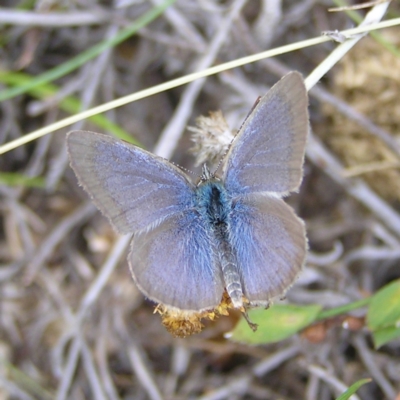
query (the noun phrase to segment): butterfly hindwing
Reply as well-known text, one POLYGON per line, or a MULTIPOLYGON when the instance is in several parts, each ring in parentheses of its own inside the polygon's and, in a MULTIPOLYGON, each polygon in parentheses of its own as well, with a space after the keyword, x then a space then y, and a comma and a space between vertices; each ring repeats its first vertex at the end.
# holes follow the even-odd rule
POLYGON ((284 293, 287 288, 292 284, 301 270, 305 259, 307 245, 304 223, 296 216, 294 212, 282 199, 256 194, 239 199, 234 203, 230 228, 230 240, 236 254, 237 266, 241 278, 244 295, 252 304, 267 304, 272 299, 284 293))
POLYGON ((216 261, 217 254, 207 228, 197 212, 190 210, 168 218, 149 232, 142 232, 134 236, 129 257, 130 268, 135 281, 144 294, 153 301, 184 310, 199 310, 216 307, 221 301, 224 285, 222 281, 221 272, 216 261))

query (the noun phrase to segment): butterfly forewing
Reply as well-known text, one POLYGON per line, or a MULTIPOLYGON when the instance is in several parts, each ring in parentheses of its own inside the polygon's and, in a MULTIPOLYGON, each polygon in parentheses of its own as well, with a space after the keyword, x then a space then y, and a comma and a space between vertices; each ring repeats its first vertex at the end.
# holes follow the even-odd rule
POLYGON ((132 233, 143 229, 147 229, 160 220, 191 207, 194 187, 184 173, 167 161, 130 144, 105 135, 82 131, 74 131, 67 136, 67 145, 72 167, 76 174, 80 183, 93 199, 94 203, 120 233, 132 233))
POLYGON ((260 192, 275 192, 282 195, 299 188, 302 177, 302 168, 307 135, 309 128, 307 106, 307 94, 303 79, 299 73, 291 72, 274 85, 260 101, 246 120, 233 142, 226 159, 223 171, 223 179, 227 189, 232 196, 260 192))
POLYGON ((154 301, 184 310, 199 310, 216 307, 221 301, 224 285, 222 281, 221 272, 215 261, 216 254, 214 245, 209 236, 209 229, 196 212, 191 210, 164 220, 160 225, 148 232, 142 232, 134 236, 129 257, 129 262, 133 277, 144 294, 154 301))
POLYGON ((259 194, 242 197, 234 203, 231 224, 231 241, 236 254, 238 269, 240 274, 245 296, 252 304, 267 304, 273 298, 283 294, 288 287, 292 284, 301 270, 305 258, 307 244, 304 223, 297 217, 292 209, 281 199, 269 197, 259 194))

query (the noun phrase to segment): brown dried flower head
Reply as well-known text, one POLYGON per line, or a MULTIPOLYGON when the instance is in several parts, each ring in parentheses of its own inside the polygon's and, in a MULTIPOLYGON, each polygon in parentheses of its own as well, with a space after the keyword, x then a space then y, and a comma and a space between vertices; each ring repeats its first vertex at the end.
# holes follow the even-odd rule
POLYGON ((210 310, 200 311, 181 310, 177 308, 167 306, 159 303, 153 312, 161 314, 162 322, 166 329, 175 337, 183 338, 201 332, 204 327, 202 320, 214 320, 220 316, 225 316, 229 315, 229 310, 234 308, 232 303, 228 295, 225 290, 220 304, 215 308, 210 310))
POLYGON ((209 112, 209 117, 203 116, 199 116, 196 120, 197 127, 188 126, 188 130, 192 132, 192 140, 194 144, 190 151, 196 156, 196 166, 203 165, 206 161, 211 164, 215 164, 221 160, 221 154, 225 154, 228 150, 229 146, 235 136, 230 129, 221 111, 209 112))

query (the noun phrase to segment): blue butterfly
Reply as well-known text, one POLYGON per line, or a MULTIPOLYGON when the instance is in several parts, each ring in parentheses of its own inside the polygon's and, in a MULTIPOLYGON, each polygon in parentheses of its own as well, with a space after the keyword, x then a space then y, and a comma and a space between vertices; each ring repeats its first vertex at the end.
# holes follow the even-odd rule
POLYGON ((200 311, 215 308, 220 303, 225 288, 235 308, 242 309, 244 305, 267 305, 274 298, 282 295, 297 277, 305 260, 307 244, 304 224, 281 198, 298 189, 302 179, 305 148, 309 127, 307 94, 303 79, 299 73, 293 72, 285 76, 263 96, 243 124, 223 161, 221 175, 217 177, 205 168, 201 180, 196 184, 181 170, 166 160, 135 146, 108 136, 91 132, 77 131, 68 134, 67 143, 71 164, 81 186, 88 192, 96 206, 108 218, 115 229, 122 234, 133 234, 128 261, 134 280, 146 297, 158 303, 184 310, 200 311))

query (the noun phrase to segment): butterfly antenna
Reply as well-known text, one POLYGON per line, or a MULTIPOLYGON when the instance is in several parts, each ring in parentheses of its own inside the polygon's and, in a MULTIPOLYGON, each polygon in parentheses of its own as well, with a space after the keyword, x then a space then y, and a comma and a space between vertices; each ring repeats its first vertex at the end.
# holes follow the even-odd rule
POLYGON ((220 160, 212 175, 214 176, 218 173, 217 172, 220 168, 222 164, 222 163, 226 156, 231 146, 233 141, 235 140, 233 139, 229 145, 228 149, 225 151, 220 160))
POLYGON ((194 176, 195 174, 194 172, 178 164, 177 164, 174 162, 167 160, 168 161, 175 166, 183 171, 189 175, 194 176))

